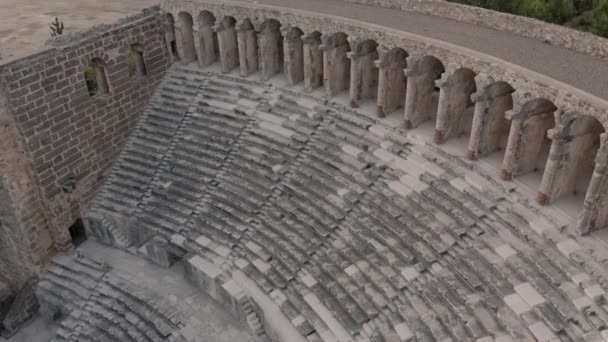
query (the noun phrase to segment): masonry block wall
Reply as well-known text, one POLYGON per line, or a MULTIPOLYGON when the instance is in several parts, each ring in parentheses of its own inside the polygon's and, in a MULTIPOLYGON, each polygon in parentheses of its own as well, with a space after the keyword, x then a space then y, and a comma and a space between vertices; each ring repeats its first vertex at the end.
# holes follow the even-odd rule
MULTIPOLYGON (((152 94, 170 64, 169 53, 166 49, 159 8, 155 7, 111 25, 98 26, 86 32, 68 36, 52 42, 53 46, 42 52, 0 66, 0 122, 3 133, 0 172, 6 196, 2 196, 3 216, 12 216, 12 220, 2 222, 0 247, 18 240, 21 245, 12 248, 28 255, 22 268, 34 270, 57 252, 69 250, 71 246, 69 228, 78 218, 97 188, 104 179, 152 94), (89 94, 84 75, 85 69, 92 61, 101 62, 109 87, 109 93, 89 94), (130 75, 127 55, 131 46, 137 46, 143 53, 146 71, 145 75, 130 75)), ((0 272, 0 281, 18 287, 23 277, 0 272)), ((23 256, 0 257, 0 271, 7 260, 23 260, 23 256)))

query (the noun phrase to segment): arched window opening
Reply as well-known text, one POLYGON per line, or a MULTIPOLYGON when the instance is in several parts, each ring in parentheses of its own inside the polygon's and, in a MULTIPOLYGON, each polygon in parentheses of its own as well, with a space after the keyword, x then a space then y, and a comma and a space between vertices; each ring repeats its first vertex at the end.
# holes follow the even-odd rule
POLYGON ((180 34, 178 38, 180 43, 182 44, 178 44, 178 50, 181 45, 180 54, 184 63, 192 62, 197 60, 197 58, 194 41, 193 26, 193 21, 192 17, 189 13, 185 12, 180 12, 178 16, 179 24, 179 28, 180 34))
POLYGON ((253 25, 249 19, 244 19, 238 23, 237 32, 238 48, 239 58, 240 74, 242 77, 246 77, 259 70, 259 58, 264 56, 259 56, 258 47, 258 35, 253 25))
POLYGON ((109 93, 109 83, 107 78, 104 64, 102 60, 96 58, 91 61, 91 64, 85 67, 84 75, 87 87, 90 97, 98 94, 105 94, 109 93))
POLYGON ((227 16, 222 19, 221 23, 217 29, 218 46, 221 66, 221 70, 224 74, 229 72, 240 64, 240 58, 236 27, 236 20, 232 17, 227 16))
POLYGON ((129 49, 127 53, 127 60, 129 75, 132 77, 142 77, 147 75, 147 70, 144 55, 144 51, 143 47, 139 44, 133 44, 129 49))

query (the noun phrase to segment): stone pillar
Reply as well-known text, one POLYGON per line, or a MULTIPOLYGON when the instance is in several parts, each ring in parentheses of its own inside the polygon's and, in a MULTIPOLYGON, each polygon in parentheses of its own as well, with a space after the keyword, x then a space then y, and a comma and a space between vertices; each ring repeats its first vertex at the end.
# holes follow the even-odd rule
POLYGON ((407 65, 406 59, 407 55, 404 50, 396 49, 390 51, 383 47, 378 49, 379 59, 375 61, 375 65, 378 69, 378 76, 377 113, 377 118, 383 118, 386 114, 394 111, 404 106, 407 81, 405 74, 405 69, 407 65))
POLYGON ((304 60, 302 34, 303 34, 299 29, 285 26, 281 28, 281 30, 283 37, 284 66, 287 82, 292 86, 297 84, 304 80, 304 60))
POLYGON ((407 79, 404 113, 404 118, 403 127, 407 129, 412 129, 429 120, 432 116, 433 96, 435 80, 440 77, 443 72, 443 67, 438 60, 430 57, 422 58, 408 57, 405 72, 407 79))
POLYGON ((321 36, 322 42, 321 49, 323 52, 323 82, 328 96, 332 96, 348 88, 350 76, 350 61, 347 57, 347 52, 350 51, 350 47, 345 37, 339 37, 335 34, 330 36, 325 34, 321 36))
POLYGON ((351 46, 351 52, 347 53, 347 57, 351 60, 350 65, 350 106, 356 109, 359 105, 360 101, 370 98, 377 94, 378 76, 378 71, 375 66, 375 61, 378 57, 376 48, 377 44, 369 40, 361 41, 361 39, 349 37, 349 41, 351 46))
POLYGON ((176 45, 175 24, 174 20, 172 16, 168 14, 167 16, 164 16, 163 22, 165 33, 165 39, 167 46, 167 51, 169 51, 171 56, 171 62, 173 63, 179 60, 179 56, 177 54, 177 48, 174 52, 174 43, 176 48, 176 45))
POLYGON ((274 20, 268 20, 261 24, 258 36, 259 55, 261 74, 262 72, 262 80, 267 80, 281 72, 283 64, 283 44, 280 29, 280 24, 274 20))
POLYGON ((441 79, 436 81, 436 85, 440 88, 439 104, 437 114, 435 134, 434 139, 435 143, 440 144, 453 137, 457 137, 462 134, 463 130, 464 115, 467 108, 471 103, 470 97, 475 88, 474 73, 467 69, 460 69, 450 75, 444 73, 441 79))
POLYGON ((323 52, 320 47, 321 45, 320 33, 310 34, 302 36, 303 46, 303 69, 305 88, 307 91, 311 91, 323 85, 323 52))
POLYGON ((199 65, 202 67, 210 65, 217 61, 217 54, 216 47, 217 37, 215 33, 211 24, 202 23, 195 31, 197 38, 195 42, 196 47, 198 56, 199 65))
POLYGON ((181 12, 178 17, 178 21, 177 30, 180 34, 177 34, 177 46, 181 60, 185 64, 195 61, 197 59, 194 35, 194 30, 195 28, 191 16, 187 13, 181 12))
POLYGON ((215 26, 214 29, 217 33, 219 52, 221 67, 221 71, 226 74, 239 65, 239 55, 237 37, 237 33, 235 29, 234 22, 224 19, 215 26))
POLYGON ((551 149, 547 161, 537 198, 537 203, 541 205, 546 205, 558 198, 561 192, 560 189, 570 188, 572 192, 576 184, 576 179, 568 184, 557 184, 556 181, 561 178, 559 173, 564 174, 559 170, 565 167, 564 163, 570 163, 567 159, 570 142, 568 141, 566 136, 564 136, 565 132, 561 132, 554 128, 548 131, 548 136, 552 141, 551 149))
POLYGON ((246 77, 258 70, 259 63, 258 62, 258 46, 257 35, 254 27, 248 19, 237 23, 237 31, 238 47, 240 71, 240 77, 246 77))
POLYGON ((504 180, 510 180, 515 176, 531 172, 535 170, 546 132, 554 126, 553 113, 556 109, 554 105, 533 108, 529 108, 528 104, 532 102, 531 94, 526 93, 521 96, 518 101, 517 108, 506 112, 504 117, 511 122, 511 126, 501 172, 501 178, 504 180))
POLYGON ((505 118, 505 111, 512 109, 513 103, 511 94, 514 90, 505 83, 496 83, 491 77, 484 80, 481 90, 471 95, 471 101, 475 104, 475 108, 467 154, 467 159, 474 160, 487 155, 499 149, 500 141, 504 134, 509 123, 505 118))
POLYGON ((608 226, 608 133, 603 133, 600 137, 600 146, 596 156, 594 172, 589 185, 584 203, 583 210, 578 219, 577 224, 578 230, 581 234, 585 234, 595 230, 608 226))

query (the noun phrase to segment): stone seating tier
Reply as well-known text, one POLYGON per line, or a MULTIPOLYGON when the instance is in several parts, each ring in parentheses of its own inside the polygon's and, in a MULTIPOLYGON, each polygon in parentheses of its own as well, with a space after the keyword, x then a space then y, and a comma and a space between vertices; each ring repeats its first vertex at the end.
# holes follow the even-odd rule
POLYGON ((137 224, 123 219, 120 226, 135 247, 148 243, 150 236, 160 236, 172 246, 184 250, 188 277, 241 318, 235 294, 226 296, 222 289, 230 288, 240 272, 270 298, 302 337, 308 341, 433 340, 479 341, 594 340, 605 329, 608 319, 602 273, 590 275, 571 257, 576 251, 576 241, 563 239, 558 243, 535 231, 535 227, 549 223, 531 223, 519 213, 518 204, 461 164, 432 149, 421 148, 418 143, 360 113, 285 90, 280 91, 259 82, 210 73, 186 66, 173 66, 89 213, 92 220, 135 213, 137 224), (174 118, 154 140, 143 134, 160 122, 153 116, 160 101, 177 101, 181 98, 181 106, 165 115, 174 118), (114 188, 128 188, 123 194, 114 188))

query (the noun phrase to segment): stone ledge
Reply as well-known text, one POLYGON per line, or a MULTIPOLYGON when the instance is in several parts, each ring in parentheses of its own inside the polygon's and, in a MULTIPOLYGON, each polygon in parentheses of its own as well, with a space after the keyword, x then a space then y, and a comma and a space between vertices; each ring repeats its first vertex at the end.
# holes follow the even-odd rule
POLYGON ((398 9, 443 17, 458 21, 486 27, 542 41, 550 44, 567 48, 582 53, 608 60, 608 40, 594 34, 577 30, 531 18, 504 13, 457 3, 451 3, 444 0, 343 0, 347 2, 398 9))

